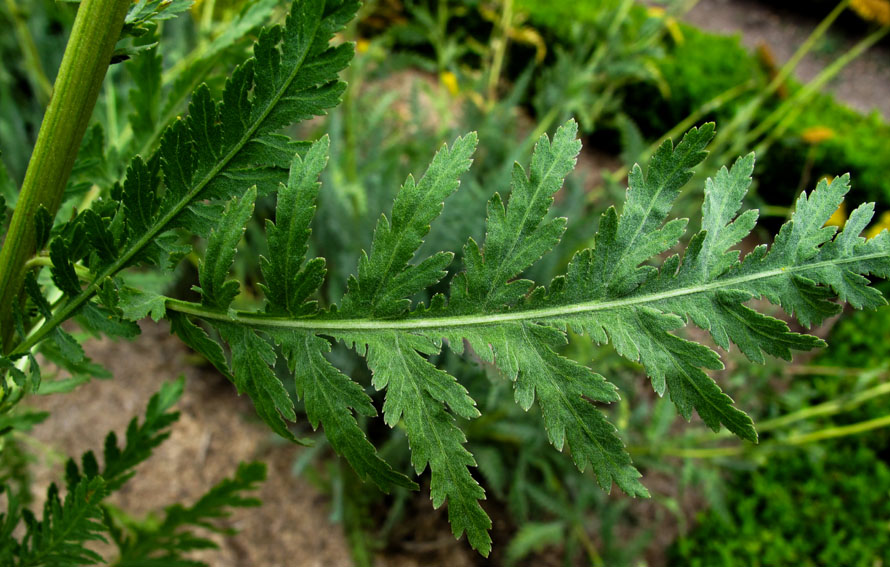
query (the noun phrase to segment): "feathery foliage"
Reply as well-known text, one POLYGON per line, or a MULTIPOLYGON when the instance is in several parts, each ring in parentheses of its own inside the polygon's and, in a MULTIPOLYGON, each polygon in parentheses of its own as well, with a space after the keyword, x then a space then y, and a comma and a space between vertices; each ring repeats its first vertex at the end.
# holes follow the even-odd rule
MULTIPOLYGON (((734 345, 754 362, 820 346, 817 338, 792 332, 786 323, 758 311, 748 300, 766 298, 809 327, 840 311, 835 296, 860 309, 885 303, 866 276, 890 276, 890 236, 885 232, 868 241, 858 235, 871 219, 873 205, 856 208, 842 232, 824 225, 849 189, 849 178, 839 177, 800 197, 796 210, 770 246, 761 245, 743 257, 736 248, 755 226, 757 211, 739 212, 753 172, 754 156, 744 157, 706 182, 702 224, 681 253, 676 253, 687 227, 686 219, 668 219, 675 200, 705 156, 714 125, 691 129, 677 145, 665 141, 645 168, 632 168, 625 205, 604 212, 590 248, 576 252, 565 272, 548 283, 528 280, 524 274, 559 244, 569 220, 551 215, 551 205, 581 151, 574 120, 538 140, 528 168, 513 166, 510 194, 488 200, 485 238, 464 244, 461 267, 452 267, 454 251, 420 252, 432 225, 470 166, 478 139, 471 133, 440 149, 421 178, 408 177, 396 195, 391 211, 379 217, 369 250, 362 253, 339 303, 322 306, 318 301, 326 275, 325 259, 309 258, 311 225, 330 144, 326 137, 312 143, 295 141, 277 132, 336 105, 345 87, 336 77, 353 55, 350 44, 328 45, 358 8, 354 0, 295 0, 286 24, 261 31, 252 57, 232 72, 218 101, 204 85, 193 93, 187 115, 164 130, 157 151, 134 157, 121 184, 70 220, 47 232, 47 218, 37 219, 48 242, 52 284, 61 297, 50 302, 33 274, 25 280, 29 304, 16 315, 17 344, 0 362, 7 375, 4 403, 40 380, 15 366, 46 338, 68 366, 85 362, 79 343, 58 325, 74 316, 87 331, 132 338, 141 317, 168 318, 173 332, 206 358, 252 400, 259 416, 280 436, 299 443, 287 424, 297 419, 293 400, 276 372, 283 356, 313 429, 322 426, 332 446, 360 475, 386 490, 417 485, 382 459, 358 425, 358 416, 373 418, 378 411, 365 389, 324 356, 338 340, 362 356, 373 375, 370 386, 383 393, 382 416, 386 425, 405 429, 416 474, 429 470, 432 505, 446 504, 453 531, 485 556, 491 551, 490 520, 480 503, 486 494, 470 471, 476 464, 460 425, 481 415, 464 385, 434 363, 445 347, 458 354, 472 353, 501 370, 522 410, 538 404, 550 444, 568 452, 579 470, 591 469, 605 491, 616 485, 632 497, 649 495, 618 433, 601 408, 620 397, 608 378, 560 354, 570 331, 613 346, 623 356, 643 365, 657 394, 667 394, 687 420, 694 411, 715 431, 723 427, 745 440, 758 440, 753 424, 705 371, 723 368, 717 351, 679 335, 689 321, 707 332, 724 350, 734 345), (274 219, 266 223, 268 254, 260 260, 265 304, 257 310, 239 310, 240 283, 228 277, 257 198, 278 193, 274 219), (137 263, 170 268, 193 249, 183 234, 207 239, 199 270, 200 304, 127 287, 118 274, 137 263)), ((89 454, 69 468, 69 497, 48 510, 25 543, 19 556, 49 542, 62 554, 92 553, 64 547, 53 526, 69 526, 81 541, 100 536, 99 494, 118 488, 165 434, 169 397, 159 397, 142 426, 132 423, 123 450, 111 436, 105 446, 105 469, 89 454)), ((260 480, 259 469, 246 468, 193 507, 168 510, 166 531, 116 537, 127 546, 157 545, 159 555, 132 555, 151 561, 201 544, 176 530, 186 523, 202 524, 226 505, 244 504, 237 494, 260 480)), ((144 115, 133 123, 146 136, 158 122, 144 115)), ((146 60, 147 86, 157 81, 159 65, 146 60)))
POLYGON ((468 165, 476 140, 471 134, 440 150, 419 182, 409 177, 395 199, 391 215, 380 217, 369 252, 363 254, 339 307, 321 311, 311 298, 324 279, 321 259, 306 260, 306 244, 327 142, 324 138, 293 161, 289 182, 280 189, 275 221, 267 224, 271 255, 262 262, 268 304, 262 312, 229 311, 231 292, 218 299, 233 282, 224 281, 253 193, 231 204, 210 239, 202 277, 216 278, 200 305, 170 299, 166 312, 202 319, 217 329, 232 350, 232 372, 239 387, 266 392, 257 411, 292 420, 292 408, 278 392, 282 386, 269 368, 275 356, 259 337, 267 334, 287 359, 313 426, 322 423, 333 445, 361 475, 386 488, 393 472, 373 454, 348 412, 375 414, 358 387, 323 357, 330 339, 342 340, 366 358, 376 390, 385 390, 384 422, 406 428, 416 473, 430 467, 433 505, 446 502, 456 537, 466 532, 472 546, 487 555, 490 521, 478 502, 485 494, 468 470, 475 465, 456 420, 478 417, 474 402, 460 383, 428 360, 446 345, 459 353, 468 349, 497 366, 514 385, 515 400, 524 410, 538 402, 551 443, 558 449, 568 448, 579 470, 591 467, 605 490, 615 484, 634 497, 649 495, 616 430, 594 404, 617 401, 618 391, 606 378, 559 354, 569 328, 599 343, 611 342, 620 354, 644 366, 657 393, 668 393, 682 415, 689 420, 694 409, 715 432, 722 426, 744 439, 757 441, 752 422, 705 372, 723 367, 717 352, 675 334, 689 321, 710 333, 717 344, 728 350, 733 342, 751 360, 762 362, 764 353, 789 358, 793 350, 809 350, 822 341, 790 331, 787 324, 747 306, 748 299, 763 297, 794 314, 803 325, 817 324, 841 308, 827 298, 836 295, 858 307, 875 307, 884 301, 864 276, 890 274, 890 245, 886 233, 867 241, 857 235, 870 220, 872 205, 859 207, 842 233, 824 225, 850 187, 846 176, 820 185, 798 201, 798 209, 770 247, 760 246, 743 258, 734 247, 754 229, 757 211, 738 213, 753 170, 753 156, 745 157, 707 181, 702 224, 683 254, 668 255, 658 267, 649 262, 676 248, 688 221, 667 219, 672 204, 702 158, 715 129, 709 124, 689 132, 677 146, 666 141, 645 170, 637 165, 630 174, 628 198, 620 214, 612 207, 603 214, 592 248, 577 252, 563 275, 544 287, 521 275, 560 241, 567 219, 547 217, 551 203, 580 150, 573 121, 536 145, 528 173, 517 164, 508 201, 497 194, 488 203, 487 233, 482 246, 471 239, 464 247, 464 269, 451 280, 448 295, 434 294, 428 304, 416 303, 417 295, 440 282, 453 256, 444 251, 423 259, 415 257, 427 231, 468 165))
POLYGON ((162 522, 151 518, 141 523, 124 518, 121 526, 116 526, 110 517, 108 521, 112 541, 119 547, 120 557, 112 564, 118 567, 156 566, 175 567, 206 567, 207 563, 185 558, 183 554, 200 549, 216 549, 216 543, 190 530, 197 527, 217 533, 230 534, 235 530, 220 527, 215 521, 230 516, 230 508, 258 507, 261 503, 257 498, 246 496, 245 492, 255 490, 266 477, 266 468, 263 463, 241 463, 233 477, 224 479, 214 486, 194 504, 188 507, 178 504, 166 507, 162 522))
MULTIPOLYGON (((255 490, 265 478, 266 470, 262 463, 242 463, 232 478, 222 480, 191 506, 173 505, 166 508, 163 522, 152 519, 141 522, 130 520, 104 502, 106 497, 123 486, 134 474, 135 468, 150 457, 154 449, 169 436, 171 427, 180 415, 171 409, 183 394, 184 379, 164 384, 150 399, 141 424, 135 417, 129 424, 124 445, 120 447, 115 432, 110 432, 105 440, 101 467, 92 450, 82 454, 80 467, 72 458, 66 465, 67 494, 63 500, 56 485, 50 485, 41 520, 27 509, 22 509, 16 495, 8 490, 7 514, 0 514, 0 562, 11 567, 50 565, 69 566, 105 563, 102 556, 83 545, 91 541, 112 542, 119 548, 120 556, 115 565, 168 565, 199 566, 204 564, 184 557, 189 551, 216 547, 213 542, 193 532, 196 527, 223 533, 235 533, 218 525, 215 520, 227 517, 234 508, 259 506, 259 500, 244 493, 255 490), (24 535, 17 539, 13 531, 24 522, 24 535)), ((17 419, 19 429, 26 429, 32 422, 42 420, 46 415, 26 414, 17 419)))
POLYGON ((182 394, 183 381, 164 384, 159 392, 151 398, 142 425, 134 418, 127 430, 127 442, 123 448, 118 447, 116 436, 112 431, 106 438, 104 452, 104 466, 101 470, 92 451, 82 455, 82 469, 71 459, 66 466, 67 494, 63 500, 56 485, 52 484, 48 490, 46 503, 40 520, 29 510, 20 508, 15 496, 9 492, 8 513, 0 516, 0 558, 3 564, 17 567, 47 565, 70 566, 101 563, 102 557, 83 545, 90 541, 106 541, 107 530, 104 521, 103 499, 113 491, 119 489, 133 474, 133 469, 151 455, 153 449, 169 435, 168 428, 178 417, 179 413, 168 411, 182 394), (13 535, 13 530, 24 521, 24 535, 18 540, 13 535))

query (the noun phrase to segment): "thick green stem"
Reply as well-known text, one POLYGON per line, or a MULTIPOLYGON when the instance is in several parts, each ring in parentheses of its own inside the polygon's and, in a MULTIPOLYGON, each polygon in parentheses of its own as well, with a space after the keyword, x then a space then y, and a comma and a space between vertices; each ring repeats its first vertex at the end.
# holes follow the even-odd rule
POLYGON ((12 307, 19 301, 25 265, 35 252, 35 231, 34 216, 42 205, 54 216, 61 203, 63 193, 100 90, 129 5, 129 0, 83 0, 79 8, 48 107, 28 167, 17 204, 0 255, 0 336, 4 353, 13 347, 12 307))

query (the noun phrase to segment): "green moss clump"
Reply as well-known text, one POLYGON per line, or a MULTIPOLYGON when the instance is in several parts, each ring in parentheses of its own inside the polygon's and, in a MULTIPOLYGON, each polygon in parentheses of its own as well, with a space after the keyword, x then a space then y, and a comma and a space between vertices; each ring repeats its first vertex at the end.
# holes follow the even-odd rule
POLYGON ((693 567, 747 567, 789 565, 801 566, 890 565, 890 467, 868 448, 837 445, 826 452, 823 459, 818 454, 803 458, 797 450, 775 456, 764 467, 738 478, 728 494, 726 517, 712 510, 698 517, 698 526, 688 535, 677 540, 671 549, 669 564, 693 567))

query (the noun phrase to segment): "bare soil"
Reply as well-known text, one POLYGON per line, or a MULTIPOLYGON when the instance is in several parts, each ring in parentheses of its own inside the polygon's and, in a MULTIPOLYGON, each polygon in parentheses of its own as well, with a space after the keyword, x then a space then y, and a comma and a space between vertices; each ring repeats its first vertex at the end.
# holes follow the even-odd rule
POLYGON ((142 336, 134 342, 92 341, 85 344, 87 355, 113 372, 114 380, 92 381, 71 394, 30 398, 31 406, 52 412, 49 419, 34 430, 34 436, 45 444, 44 465, 38 469, 33 493, 39 504, 49 483, 62 477, 64 459, 91 449, 100 453, 105 434, 113 429, 122 440, 129 419, 143 413, 150 396, 158 390, 160 382, 186 376, 185 392, 177 407, 182 416, 172 429, 172 435, 138 471, 137 475, 113 498, 113 504, 138 517, 176 502, 192 503, 218 481, 233 474, 240 461, 263 460, 269 465, 268 477, 258 495, 264 502, 263 507, 236 511, 224 524, 241 531, 236 537, 218 538, 220 549, 194 555, 215 567, 254 566, 283 567, 332 567, 352 565, 341 529, 331 524, 326 497, 306 481, 291 474, 291 467, 301 448, 279 443, 255 417, 248 400, 237 397, 234 388, 215 371, 195 364, 195 357, 161 325, 145 324, 142 336))
MULTIPOLYGON (((721 34, 740 34, 742 43, 753 50, 763 45, 767 46, 779 65, 788 60, 818 24, 820 20, 808 18, 798 13, 781 9, 769 2, 750 0, 700 0, 684 19, 702 29, 721 34)), ((849 106, 863 113, 879 112, 885 120, 890 120, 890 49, 884 44, 877 44, 847 65, 829 85, 827 90, 849 106)), ((809 81, 862 37, 844 32, 835 25, 797 67, 795 75, 802 81, 809 81)))

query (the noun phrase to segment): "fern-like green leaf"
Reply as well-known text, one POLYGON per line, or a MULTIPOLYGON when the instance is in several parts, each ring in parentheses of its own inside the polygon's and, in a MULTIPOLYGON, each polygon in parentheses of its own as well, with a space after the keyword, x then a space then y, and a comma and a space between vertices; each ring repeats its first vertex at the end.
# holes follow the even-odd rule
POLYGON ((121 36, 139 36, 156 27, 158 22, 174 18, 180 13, 188 10, 195 0, 136 0, 131 6, 126 16, 121 36))
POLYGON ((238 294, 240 288, 238 282, 226 279, 234 259, 236 248, 244 232, 247 222, 252 216, 256 194, 256 188, 252 187, 241 197, 235 197, 226 206, 216 228, 210 234, 204 260, 199 267, 200 290, 203 304, 209 307, 225 311, 238 294))
POLYGON ((315 429, 322 423, 329 442, 336 452, 347 459, 361 478, 373 481, 381 490, 388 492, 395 486, 417 488, 416 484, 403 475, 393 471, 389 465, 378 456, 374 447, 367 439, 350 410, 369 418, 378 415, 370 399, 360 386, 338 370, 325 358, 324 353, 331 349, 327 340, 309 332, 283 330, 270 332, 280 346, 295 377, 297 394, 303 400, 308 420, 315 429))
POLYGON ((185 380, 181 378, 179 380, 162 384, 160 390, 150 398, 141 425, 137 418, 133 418, 128 425, 125 436, 125 443, 123 447, 119 447, 117 436, 112 430, 105 438, 103 454, 104 465, 100 468, 92 451, 85 453, 81 459, 81 468, 73 459, 69 461, 66 468, 67 479, 70 490, 85 479, 100 476, 109 492, 117 490, 135 474, 135 468, 151 456, 154 449, 170 436, 170 427, 179 417, 179 412, 169 411, 182 395, 185 380))
POLYGON ((191 506, 176 504, 165 509, 162 522, 150 517, 144 522, 125 521, 122 529, 112 530, 112 536, 120 551, 120 557, 112 564, 118 567, 144 567, 148 566, 167 567, 206 567, 206 563, 184 557, 188 552, 201 549, 214 549, 218 547, 213 541, 195 532, 196 528, 227 534, 234 533, 234 530, 221 527, 217 521, 229 517, 232 508, 256 507, 261 504, 260 500, 244 493, 256 490, 266 477, 266 468, 263 463, 240 463, 234 476, 222 480, 191 506))
POLYGON ((101 476, 82 480, 70 488, 63 502, 54 484, 50 486, 42 518, 39 522, 28 510, 23 512, 27 532, 21 542, 6 559, 12 567, 33 567, 49 565, 63 567, 100 564, 103 558, 92 550, 85 547, 84 543, 92 541, 105 541, 101 501, 109 492, 101 476))
MULTIPOLYGON (((262 194, 274 190, 285 177, 295 152, 305 150, 305 146, 275 132, 293 123, 321 114, 338 102, 345 86, 336 76, 352 58, 352 44, 329 47, 330 40, 353 16, 358 4, 353 0, 295 0, 286 24, 262 30, 254 49, 255 56, 238 67, 228 78, 221 101, 213 100, 207 87, 199 87, 191 100, 188 116, 169 127, 162 138, 158 154, 146 161, 137 156, 131 165, 121 194, 124 205, 101 201, 72 220, 56 239, 64 239, 67 245, 59 248, 60 282, 72 295, 47 321, 42 330, 33 335, 29 344, 18 346, 17 357, 75 313, 95 295, 108 278, 134 263, 145 262, 164 265, 183 256, 189 250, 178 243, 171 230, 180 227, 203 236, 209 235, 221 212, 220 201, 242 196, 254 184, 262 194), (66 265, 83 261, 94 277, 84 289, 74 290, 66 265), (82 235, 96 250, 78 241, 82 235)), ((223 289, 208 291, 211 302, 226 302, 233 288, 224 285, 223 289)))
MULTIPOLYGON (((514 165, 510 195, 495 195, 488 201, 485 239, 464 244, 461 270, 443 284, 453 252, 419 253, 434 221, 471 162, 477 139, 472 133, 440 149, 419 181, 410 175, 397 193, 391 212, 380 217, 368 251, 363 251, 339 305, 318 307, 326 273, 324 258, 309 258, 311 225, 330 142, 299 143, 277 132, 290 124, 322 113, 337 103, 345 86, 336 77, 352 56, 351 45, 328 46, 332 37, 356 12, 355 0, 295 0, 286 24, 260 31, 252 57, 232 72, 218 101, 204 85, 192 95, 187 115, 165 130, 156 152, 132 159, 123 183, 111 183, 113 200, 99 199, 64 225, 48 232, 52 280, 65 297, 50 306, 32 273, 24 282, 31 308, 14 312, 20 341, 0 363, 18 385, 39 384, 39 376, 26 376, 14 364, 41 341, 69 365, 84 364, 83 350, 59 325, 74 316, 87 329, 129 337, 139 329, 131 321, 147 316, 169 318, 172 331, 211 362, 252 400, 260 417, 281 436, 297 442, 286 422, 296 420, 295 404, 274 371, 279 354, 286 359, 312 427, 323 426, 333 448, 348 459, 360 476, 384 488, 415 485, 384 462, 364 435, 356 417, 374 417, 378 411, 362 386, 338 370, 326 357, 333 341, 341 341, 368 362, 371 386, 384 393, 383 422, 405 428, 416 474, 429 469, 433 506, 446 505, 455 536, 466 533, 471 546, 488 555, 490 520, 480 504, 486 493, 470 473, 475 464, 460 424, 480 414, 463 384, 436 364, 444 346, 459 355, 469 351, 497 368, 512 385, 517 404, 527 411, 537 402, 551 445, 569 453, 580 470, 592 469, 604 490, 615 484, 632 496, 648 495, 618 433, 599 406, 619 400, 618 390, 602 375, 561 355, 571 330, 598 343, 611 343, 619 354, 642 365, 658 395, 668 394, 685 419, 695 411, 714 430, 724 427, 746 440, 758 439, 752 422, 705 372, 724 366, 717 352, 679 334, 689 322, 707 331, 724 350, 736 345, 750 360, 763 361, 765 353, 785 358, 823 343, 816 338, 792 332, 786 323, 758 311, 751 299, 766 298, 809 326, 841 310, 835 296, 858 308, 885 304, 866 276, 890 276, 890 237, 886 232, 868 241, 858 236, 873 216, 873 205, 856 208, 842 232, 824 225, 849 189, 849 178, 841 176, 802 195, 771 246, 761 245, 743 257, 737 248, 754 228, 757 212, 739 212, 753 172, 754 156, 744 157, 706 182, 702 226, 678 255, 688 220, 668 219, 674 202, 705 156, 714 125, 691 129, 677 145, 665 141, 646 166, 631 169, 625 205, 604 212, 590 248, 576 253, 564 272, 546 286, 523 276, 562 240, 568 220, 552 216, 551 205, 581 150, 573 120, 538 141, 528 169, 514 165), (228 276, 256 199, 278 190, 275 219, 267 223, 268 253, 261 261, 265 305, 254 312, 231 307, 241 287, 228 276), (169 267, 191 251, 181 232, 208 238, 199 269, 200 305, 131 289, 116 277, 120 271, 139 262, 169 267), (41 328, 25 328, 42 318, 41 328)), ((100 491, 119 487, 166 433, 170 395, 154 403, 142 426, 133 421, 123 450, 112 435, 106 444, 104 470, 91 452, 69 467, 70 510, 84 509, 82 533, 89 538, 92 500, 79 488, 104 477, 100 491)), ((147 109, 133 118, 134 131, 150 149, 166 110, 158 114, 159 61, 149 49, 136 82, 147 109)), ((101 154, 101 130, 94 129, 85 144, 86 156, 72 190, 81 190, 113 169, 101 154)), ((134 6, 146 28, 160 17, 163 2, 140 0, 134 6)), ((43 522, 66 521, 58 498, 43 522)), ((247 11, 239 33, 255 24, 255 13, 247 11)))
POLYGON ((475 133, 456 140, 451 148, 443 147, 436 155, 419 183, 410 175, 398 192, 393 205, 391 220, 382 214, 375 231, 370 254, 363 253, 359 261, 358 274, 350 278, 348 290, 342 301, 341 310, 342 315, 373 315, 386 317, 404 312, 410 305, 410 297, 436 283, 445 275, 444 269, 451 263, 453 253, 440 252, 416 264, 409 264, 430 229, 430 223, 442 212, 444 200, 458 188, 459 178, 471 165, 470 158, 476 147, 477 139, 475 133))
POLYGON ((262 288, 268 301, 269 311, 296 316, 314 312, 315 304, 307 301, 323 282, 325 272, 323 259, 316 259, 304 264, 310 233, 310 224, 315 212, 319 185, 318 178, 327 161, 329 140, 326 136, 311 146, 303 160, 298 153, 293 159, 287 184, 282 184, 278 190, 275 222, 267 221, 266 230, 270 252, 268 258, 261 258, 262 273, 267 283, 262 288))
POLYGON ((293 403, 287 391, 271 369, 276 359, 276 353, 270 344, 256 333, 253 329, 239 325, 223 323, 213 323, 215 327, 231 349, 231 370, 229 374, 240 393, 246 393, 253 402, 259 417, 279 435, 291 441, 298 442, 295 436, 288 430, 284 418, 295 422, 296 416, 293 403))
MULTIPOLYGON (((885 233, 867 241, 858 236, 873 215, 871 204, 856 209, 841 234, 824 224, 850 187, 845 176, 801 196, 792 219, 782 227, 772 247, 760 246, 743 258, 736 248, 755 226, 757 212, 739 212, 753 169, 753 156, 744 157, 706 182, 702 225, 682 254, 654 261, 679 244, 688 221, 668 219, 672 204, 704 156, 714 125, 693 129, 675 146, 670 140, 660 147, 645 170, 637 165, 630 174, 627 201, 621 213, 612 207, 603 214, 592 248, 577 252, 565 271, 546 288, 522 277, 523 273, 558 243, 567 220, 548 216, 553 197, 572 168, 580 148, 575 122, 568 122, 551 139, 540 138, 527 173, 517 164, 508 201, 496 194, 488 204, 487 235, 481 246, 471 239, 464 248, 464 269, 451 280, 449 295, 434 294, 428 305, 412 304, 419 293, 439 283, 452 257, 446 252, 415 258, 424 237, 468 164, 476 140, 470 135, 439 151, 422 180, 408 179, 397 195, 391 217, 380 217, 369 254, 364 252, 339 308, 319 311, 312 298, 324 275, 322 260, 306 258, 310 223, 327 141, 318 142, 302 157, 293 159, 289 184, 281 188, 275 223, 269 223, 270 257, 263 261, 267 307, 263 312, 226 311, 168 298, 165 308, 175 325, 213 357, 212 340, 188 319, 193 316, 212 324, 250 364, 233 365, 234 380, 262 384, 267 393, 257 410, 292 420, 289 405, 274 393, 273 352, 262 347, 261 335, 269 335, 287 358, 313 427, 321 423, 336 450, 347 457, 359 473, 385 487, 401 481, 376 455, 356 426, 351 410, 371 417, 376 412, 359 387, 324 358, 331 338, 343 341, 368 361, 374 387, 385 392, 383 421, 404 426, 412 451, 412 462, 418 474, 429 466, 433 504, 447 504, 455 536, 466 532, 472 546, 487 555, 490 521, 479 504, 485 493, 468 471, 475 463, 456 418, 474 419, 479 413, 462 384, 432 363, 445 344, 459 355, 468 349, 499 368, 513 384, 516 402, 525 410, 538 403, 550 442, 559 450, 567 448, 579 469, 592 468, 600 485, 608 490, 613 483, 634 497, 648 495, 614 426, 594 404, 619 400, 616 388, 601 375, 560 355, 569 327, 599 343, 611 342, 620 354, 643 365, 657 393, 668 394, 687 420, 694 410, 715 431, 722 425, 745 440, 757 441, 752 422, 705 372, 723 367, 717 352, 675 334, 690 321, 710 333, 721 348, 736 346, 752 360, 762 361, 764 353, 789 358, 793 350, 808 350, 823 343, 816 338, 792 332, 784 321, 762 314, 746 302, 761 296, 794 313, 803 324, 816 323, 840 308, 827 299, 835 294, 861 308, 884 303, 865 275, 890 276, 890 237, 885 233)), ((220 252, 229 262, 236 242, 233 237, 220 252)))

